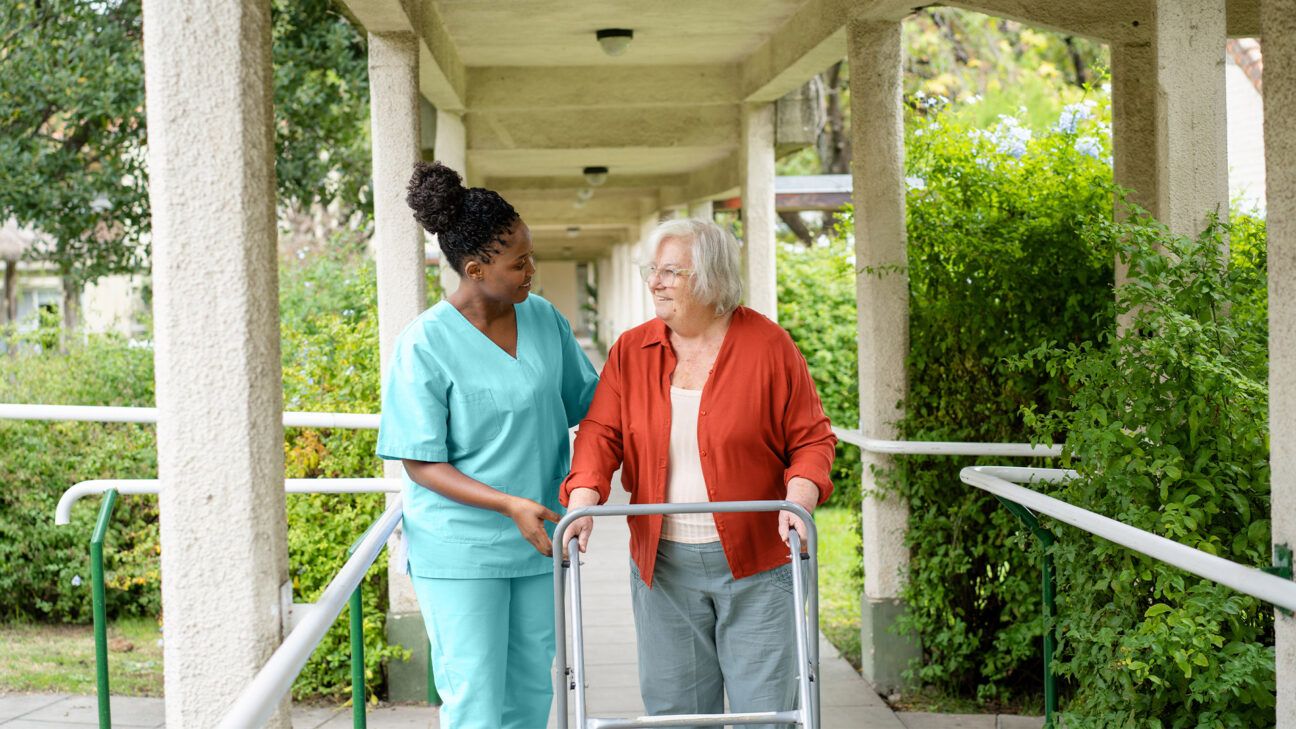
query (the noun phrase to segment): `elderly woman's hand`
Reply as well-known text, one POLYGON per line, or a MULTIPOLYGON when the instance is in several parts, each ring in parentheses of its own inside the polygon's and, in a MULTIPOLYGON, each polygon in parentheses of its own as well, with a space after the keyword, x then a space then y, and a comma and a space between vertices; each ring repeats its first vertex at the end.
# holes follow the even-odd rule
MULTIPOLYGON (((571 558, 567 553, 567 549, 570 539, 574 537, 578 537, 578 548, 581 553, 586 552, 588 540, 593 528, 593 518, 587 516, 575 520, 568 525, 566 534, 562 536, 561 543, 565 558, 571 558)), ((593 506, 599 504, 599 495, 596 490, 584 487, 573 489, 568 500, 568 509, 573 510, 589 506, 593 506)))
MULTIPOLYGON (((819 496, 819 489, 811 480, 801 477, 794 477, 788 481, 786 499, 800 505, 809 512, 813 512, 818 502, 819 496)), ((779 533, 784 542, 790 546, 788 535, 790 529, 795 528, 801 539, 802 550, 806 549, 806 528, 801 518, 789 512, 781 511, 779 515, 779 533)))

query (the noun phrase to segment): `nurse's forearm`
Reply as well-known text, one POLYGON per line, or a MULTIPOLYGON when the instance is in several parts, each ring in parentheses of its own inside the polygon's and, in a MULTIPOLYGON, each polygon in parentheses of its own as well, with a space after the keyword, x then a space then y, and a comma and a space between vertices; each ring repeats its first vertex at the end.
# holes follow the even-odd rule
POLYGON ((508 515, 513 507, 513 501, 518 498, 484 484, 464 474, 448 462, 434 463, 410 460, 402 460, 407 473, 415 483, 459 503, 508 515))

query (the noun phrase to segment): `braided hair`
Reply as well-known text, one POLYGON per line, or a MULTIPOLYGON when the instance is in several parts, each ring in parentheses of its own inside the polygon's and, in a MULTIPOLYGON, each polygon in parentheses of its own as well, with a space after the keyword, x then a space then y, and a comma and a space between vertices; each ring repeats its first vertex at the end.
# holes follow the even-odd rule
POLYGON ((503 237, 520 218, 515 209, 496 192, 482 188, 464 188, 460 174, 439 162, 428 163, 418 162, 407 188, 407 204, 413 209, 416 220, 430 233, 437 235, 442 253, 456 272, 463 274, 465 259, 473 258, 488 264, 493 256, 506 246, 503 237))

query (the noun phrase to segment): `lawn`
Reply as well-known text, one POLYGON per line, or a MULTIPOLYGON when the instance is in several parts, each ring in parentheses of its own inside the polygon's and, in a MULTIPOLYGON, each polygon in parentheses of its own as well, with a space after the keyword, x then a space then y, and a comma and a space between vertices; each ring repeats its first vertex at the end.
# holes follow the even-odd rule
MULTIPOLYGON (((0 680, 0 691, 92 694, 96 692, 96 681, 93 632, 90 626, 9 624, 0 626, 0 680)), ((119 620, 108 628, 110 690, 114 695, 161 696, 163 684, 161 634, 156 620, 145 618, 119 620)))
POLYGON ((815 516, 819 536, 820 576, 820 610, 821 630, 827 638, 858 671, 860 664, 860 600, 861 590, 859 566, 861 562, 859 534, 853 527, 849 509, 825 507, 817 510, 815 516))

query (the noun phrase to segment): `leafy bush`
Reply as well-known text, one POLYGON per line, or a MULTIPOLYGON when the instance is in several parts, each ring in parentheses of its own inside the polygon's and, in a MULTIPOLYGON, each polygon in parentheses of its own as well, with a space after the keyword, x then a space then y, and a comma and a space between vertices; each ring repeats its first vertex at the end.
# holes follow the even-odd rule
MULTIPOLYGON (((1214 224, 1196 239, 1172 236, 1156 222, 1095 222, 1089 237, 1116 243, 1131 272, 1129 284, 1118 289, 1118 309, 1133 322, 1120 333, 1103 333, 1093 342, 1042 347, 1021 360, 1024 367, 1042 363, 1052 377, 1072 383, 1071 408, 1030 418, 1043 438, 1066 431, 1064 461, 1081 476, 1055 489, 1058 498, 1224 558, 1261 567, 1270 563, 1267 362, 1263 224, 1243 217, 1233 228, 1233 260, 1220 255, 1226 226, 1214 224)), ((1071 678, 1075 696, 1065 705, 1067 726, 1193 727, 1198 726, 1258 727, 1274 724, 1273 610, 1258 601, 1081 532, 1062 528, 1054 554, 1058 569, 1060 673, 1071 678)))
MULTIPOLYGON (((951 116, 937 115, 915 125, 907 141, 908 270, 910 290, 910 350, 907 362, 909 389, 900 431, 905 439, 1006 442, 1028 439, 1020 413, 1024 406, 1049 410, 1067 405, 1068 384, 1041 371, 1009 367, 1007 361, 1047 341, 1072 343, 1092 340, 1112 324, 1112 249, 1082 234, 1091 219, 1111 216, 1111 171, 1106 162, 1105 105, 1070 106, 1052 132, 1036 134, 1009 117, 987 131, 969 128, 951 116)), ((950 694, 997 702, 1040 692, 1040 601, 1036 549, 1019 536, 1022 527, 992 497, 959 483, 958 471, 976 460, 911 456, 880 477, 909 501, 908 545, 912 551, 901 628, 920 640, 922 661, 910 669, 915 680, 950 694)))
MULTIPOLYGON (((789 333, 805 357, 827 415, 836 427, 858 428, 858 383, 856 313, 853 249, 848 238, 840 233, 850 229, 851 219, 848 212, 839 219, 839 234, 828 243, 808 248, 781 246, 777 260, 779 322, 789 333)), ((830 504, 846 507, 855 503, 857 512, 860 495, 860 460, 858 448, 839 442, 833 469, 835 491, 830 504)), ((860 528, 856 519, 853 528, 860 528)))
MULTIPOLYGON (((156 477, 156 453, 152 426, 129 424, 17 421, 0 421, 0 483, 0 562, 12 567, 0 571, 0 619, 89 622, 91 613, 88 543, 97 516, 98 500, 82 501, 73 511, 70 526, 54 526, 55 505, 64 490, 81 480, 156 477)), ((30 335, 24 343, 11 338, 12 355, 0 357, 0 402, 151 406, 153 399, 152 350, 133 347, 116 337, 93 337, 61 354, 50 348, 34 348, 28 345, 44 340, 46 344, 59 341, 56 328, 51 339, 47 329, 30 335)), ((156 500, 149 497, 124 497, 119 501, 105 546, 108 615, 155 615, 160 605, 156 500)))
MULTIPOLYGON (((0 560, 23 567, 0 572, 0 619, 89 622, 90 594, 87 547, 98 504, 87 500, 74 509, 71 526, 55 528, 52 523, 56 498, 72 483, 91 478, 156 478, 156 441, 153 427, 122 424, 0 421, 0 477, 7 486, 0 494, 0 560)), ((288 257, 281 262, 282 347, 285 409, 344 412, 378 412, 379 370, 375 272, 356 247, 334 245, 301 261, 288 257)), ((14 356, 0 358, 0 401, 60 404, 146 406, 153 405, 153 351, 147 347, 130 346, 119 338, 92 336, 61 354, 50 348, 60 337, 40 331, 13 342, 14 356)), ((290 568, 296 601, 314 601, 345 560, 347 548, 384 509, 382 496, 299 495, 288 498, 290 568)), ((115 512, 105 549, 109 617, 158 614, 160 603, 156 499, 149 497, 122 497, 115 512)), ((365 477, 381 475, 373 431, 296 428, 284 432, 287 477, 365 477)), ((294 695, 342 695, 350 691, 348 626, 345 610, 294 685, 294 695)), ((382 664, 404 652, 385 643, 386 559, 382 557, 365 578, 366 682, 371 695, 382 687, 382 664)), ((439 299, 434 272, 429 273, 429 299, 439 299)))

